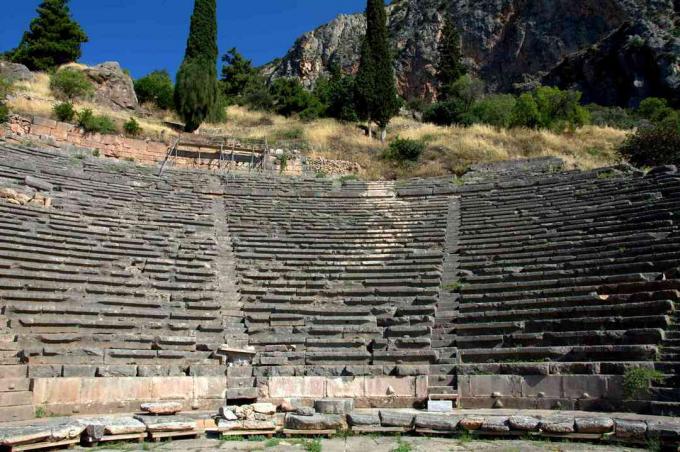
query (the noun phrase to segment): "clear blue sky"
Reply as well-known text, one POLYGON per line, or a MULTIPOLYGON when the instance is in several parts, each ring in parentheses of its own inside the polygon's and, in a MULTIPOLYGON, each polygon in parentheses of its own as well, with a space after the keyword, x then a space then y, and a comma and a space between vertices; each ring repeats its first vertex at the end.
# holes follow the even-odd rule
MULTIPOLYGON (((93 64, 114 60, 131 71, 134 77, 139 77, 155 69, 167 69, 174 76, 183 56, 194 0, 71 0, 70 6, 75 19, 83 26, 91 41, 83 46, 82 63, 93 64)), ((219 45, 221 54, 236 46, 244 55, 258 65, 284 55, 298 36, 332 19, 341 13, 351 13, 363 11, 366 0, 217 0, 218 10, 219 45)), ((1 0, 9 3, 0 17, 0 50, 4 51, 16 46, 35 14, 35 10, 41 0, 1 0)))

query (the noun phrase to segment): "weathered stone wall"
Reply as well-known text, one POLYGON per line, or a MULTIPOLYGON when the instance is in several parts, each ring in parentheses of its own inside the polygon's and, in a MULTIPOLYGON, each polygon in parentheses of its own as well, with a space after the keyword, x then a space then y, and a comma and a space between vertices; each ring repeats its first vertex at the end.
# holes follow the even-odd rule
MULTIPOLYGON (((98 151, 100 156, 128 160, 147 165, 155 165, 164 161, 168 148, 175 137, 163 136, 158 140, 129 138, 121 135, 107 135, 96 133, 86 133, 75 125, 35 116, 31 118, 12 114, 7 129, 0 128, 0 138, 6 134, 20 140, 38 141, 60 148, 72 146, 98 151)), ((269 156, 266 163, 266 169, 275 173, 293 176, 305 174, 323 174, 327 176, 335 176, 360 173, 361 168, 357 163, 344 161, 325 159, 309 159, 298 154, 289 157, 283 170, 276 156, 269 156)), ((220 163, 214 156, 211 149, 208 154, 195 158, 180 156, 173 160, 174 166, 194 168, 235 170, 249 169, 248 162, 236 162, 224 161, 220 163)))
POLYGON ((224 404, 226 389, 226 376, 196 377, 130 377, 108 378, 39 378, 33 380, 33 406, 42 408, 47 413, 56 415, 120 413, 121 412, 138 412, 140 404, 150 401, 172 401, 181 403, 184 410, 215 410, 224 404))

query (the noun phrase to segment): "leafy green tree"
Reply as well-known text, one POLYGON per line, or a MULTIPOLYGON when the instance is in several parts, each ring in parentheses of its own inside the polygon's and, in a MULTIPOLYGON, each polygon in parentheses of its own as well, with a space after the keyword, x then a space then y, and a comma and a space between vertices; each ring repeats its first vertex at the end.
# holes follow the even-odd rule
POLYGON ((581 93, 577 91, 568 90, 564 91, 558 88, 541 86, 536 89, 533 94, 537 104, 540 116, 539 127, 560 131, 566 128, 580 127, 586 124, 590 121, 590 116, 587 110, 580 105, 581 93))
POLYGON ((500 128, 508 128, 511 124, 513 112, 516 104, 516 97, 510 94, 496 94, 484 98, 476 102, 471 108, 469 114, 469 119, 471 123, 479 123, 486 124, 500 128))
POLYGON ((523 93, 518 98, 513 109, 510 125, 513 127, 517 127, 538 128, 541 121, 541 117, 539 112, 537 103, 531 93, 523 93))
POLYGON ((336 64, 331 66, 330 71, 330 77, 323 77, 318 80, 315 86, 314 94, 324 106, 324 110, 323 115, 344 121, 354 122, 358 120, 354 96, 355 92, 355 82, 354 77, 343 75, 339 66, 336 64))
POLYGON ((189 35, 184 59, 178 73, 175 91, 175 109, 185 123, 185 131, 190 132, 195 131, 211 112, 218 98, 218 94, 216 62, 218 56, 217 35, 216 0, 195 0, 189 35))
POLYGON ((252 65, 252 61, 245 58, 240 54, 236 48, 232 48, 222 58, 223 63, 221 80, 222 90, 228 99, 234 99, 243 95, 246 89, 252 82, 254 78, 260 77, 258 70, 252 65))
POLYGON ((273 110, 275 100, 263 76, 258 76, 249 80, 245 87, 243 92, 239 99, 237 99, 239 105, 246 105, 251 108, 256 110, 269 111, 273 110))
POLYGON ((423 119, 428 122, 432 122, 441 125, 450 125, 454 123, 468 125, 472 124, 474 120, 471 110, 475 103, 482 99, 485 91, 485 86, 484 82, 469 75, 463 75, 454 82, 447 86, 447 95, 444 101, 433 104, 424 114, 423 119))
POLYGON ((630 135, 624 143, 620 146, 619 151, 620 155, 634 165, 639 167, 656 166, 666 164, 680 164, 680 131, 676 124, 666 123, 660 123, 638 129, 636 133, 630 135))
POLYGON ((172 108, 174 104, 174 86, 169 74, 166 70, 156 70, 141 78, 135 81, 134 86, 136 94, 140 103, 152 103, 161 109, 167 110, 172 108))
POLYGON ((8 52, 6 56, 10 61, 26 65, 29 69, 39 71, 47 71, 67 63, 77 61, 81 56, 81 44, 88 42, 88 37, 78 23, 72 19, 67 0, 44 0, 37 8, 38 17, 31 22, 29 29, 23 36, 17 48, 8 52))
POLYGON ((440 58, 437 70, 437 78, 442 88, 442 97, 446 99, 447 95, 446 87, 458 80, 468 72, 462 62, 461 39, 451 15, 447 15, 445 20, 441 38, 438 47, 440 58))
POLYGON ((385 5, 383 0, 367 0, 366 16, 367 22, 367 31, 362 43, 359 69, 356 79, 356 99, 357 109, 362 119, 367 120, 368 124, 369 136, 372 136, 371 123, 375 120, 381 131, 381 140, 384 141, 386 128, 390 120, 398 111, 400 104, 396 90, 392 56, 389 45, 385 5))
POLYGON ((305 89, 297 78, 279 78, 272 83, 271 92, 274 99, 274 108, 277 113, 286 116, 290 116, 294 114, 299 114, 301 118, 309 120, 319 117, 323 111, 323 106, 319 100, 310 92, 305 89))

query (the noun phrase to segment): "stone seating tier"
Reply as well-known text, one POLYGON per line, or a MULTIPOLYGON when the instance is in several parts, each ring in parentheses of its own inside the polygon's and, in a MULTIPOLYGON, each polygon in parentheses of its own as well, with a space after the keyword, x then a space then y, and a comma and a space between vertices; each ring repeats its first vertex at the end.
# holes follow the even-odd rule
MULTIPOLYGON (((618 377, 633 366, 657 367, 666 376, 653 395, 665 410, 677 393, 678 357, 677 304, 680 287, 677 270, 680 242, 676 217, 680 203, 680 178, 671 170, 656 170, 645 176, 625 168, 562 172, 553 160, 477 169, 463 182, 447 178, 372 183, 169 169, 159 178, 152 169, 131 164, 0 143, 0 186, 51 198, 50 208, 0 199, 0 307, 3 362, 0 375, 21 379, 227 375, 228 393, 238 399, 266 394, 267 380, 276 377, 373 377, 426 378, 430 398, 455 398, 460 378, 487 374, 529 376, 597 375, 618 377), (225 345, 232 349, 252 347, 256 355, 243 374, 229 376, 229 357, 220 351, 225 345)), ((385 396, 399 388, 385 387, 385 396)))

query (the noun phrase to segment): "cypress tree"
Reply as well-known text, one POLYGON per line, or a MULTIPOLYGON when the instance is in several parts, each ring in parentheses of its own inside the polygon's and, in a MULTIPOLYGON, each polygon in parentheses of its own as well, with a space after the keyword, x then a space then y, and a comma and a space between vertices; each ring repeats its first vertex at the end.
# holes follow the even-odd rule
POLYGON ((175 104, 176 110, 185 123, 185 131, 190 132, 195 131, 207 117, 216 104, 218 91, 216 61, 218 57, 217 36, 216 0, 195 0, 189 35, 184 59, 177 74, 175 92, 175 104))
POLYGON ((371 122, 376 121, 381 131, 381 139, 384 140, 386 128, 391 118, 398 112, 399 104, 396 90, 392 55, 389 46, 389 39, 387 27, 387 20, 384 0, 367 0, 366 16, 367 24, 367 31, 362 43, 360 65, 356 80, 357 107, 360 116, 368 121, 369 136, 371 133, 371 122))
POLYGON ((10 51, 5 55, 10 61, 26 65, 30 70, 47 71, 67 63, 78 61, 81 56, 81 44, 89 41, 88 37, 78 23, 72 19, 67 0, 44 0, 37 8, 38 17, 32 20, 29 29, 23 36, 17 48, 10 51))
POLYGON ((468 72, 462 62, 461 39, 458 31, 451 16, 447 15, 445 21, 440 42, 439 41, 438 50, 440 55, 440 59, 437 71, 437 78, 441 85, 444 95, 446 94, 446 88, 468 72))

